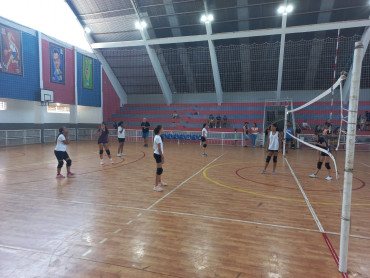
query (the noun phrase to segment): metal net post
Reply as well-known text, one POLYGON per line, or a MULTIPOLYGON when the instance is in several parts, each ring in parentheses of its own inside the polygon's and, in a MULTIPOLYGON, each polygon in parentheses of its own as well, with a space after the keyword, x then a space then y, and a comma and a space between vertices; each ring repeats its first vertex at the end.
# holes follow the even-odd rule
POLYGON ((284 123, 284 132, 283 147, 283 156, 285 156, 286 152, 286 136, 287 128, 288 112, 288 108, 289 107, 285 106, 285 110, 284 123))
POLYGON ((341 226, 340 245, 339 266, 339 271, 345 273, 347 272, 348 255, 348 249, 350 225, 351 196, 352 190, 353 169, 355 145, 356 129, 358 108, 360 84, 361 74, 363 45, 361 41, 355 43, 354 57, 351 84, 349 104, 346 146, 347 146, 345 162, 343 193, 342 211, 341 226))

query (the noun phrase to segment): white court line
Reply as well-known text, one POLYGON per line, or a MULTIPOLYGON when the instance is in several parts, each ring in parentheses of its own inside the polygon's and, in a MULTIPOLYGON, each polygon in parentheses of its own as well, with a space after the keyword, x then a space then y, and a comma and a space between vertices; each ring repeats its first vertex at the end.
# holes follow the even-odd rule
POLYGON ((139 217, 143 214, 141 213, 140 213, 136 216, 139 217))
POLYGON ((206 165, 197 172, 195 173, 191 176, 182 182, 176 187, 169 192, 161 198, 155 202, 150 206, 146 209, 149 210, 152 208, 168 196, 179 188, 188 181, 201 172, 211 164, 223 156, 225 154, 222 154, 216 158, 212 161, 206 165))
POLYGON ((128 225, 132 223, 134 221, 131 220, 126 223, 128 225))
POLYGON ((370 165, 368 165, 364 163, 360 162, 362 164, 367 167, 370 167, 370 165))
POLYGON ((100 244, 102 244, 109 239, 105 238, 98 243, 100 244))
POLYGON ((86 256, 87 255, 93 251, 90 249, 88 250, 84 253, 83 252, 82 257, 86 256))
POLYGON ((118 230, 114 231, 115 234, 119 233, 121 230, 122 229, 116 229, 118 230))

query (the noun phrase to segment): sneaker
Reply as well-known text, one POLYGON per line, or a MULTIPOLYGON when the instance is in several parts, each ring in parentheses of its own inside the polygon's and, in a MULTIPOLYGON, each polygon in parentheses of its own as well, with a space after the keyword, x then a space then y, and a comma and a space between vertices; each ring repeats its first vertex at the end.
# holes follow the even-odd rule
POLYGON ((203 157, 207 157, 207 154, 203 153, 205 154, 202 154, 203 157))
POLYGON ((144 144, 144 147, 148 147, 148 144, 144 144))
POLYGON ((75 173, 71 172, 70 171, 67 175, 68 178, 74 177, 75 175, 75 173))
POLYGON ((332 177, 330 176, 326 177, 325 179, 328 181, 332 180, 332 177))
POLYGON ((64 178, 66 177, 61 174, 57 174, 56 177, 57 178, 64 178))
POLYGON ((159 186, 167 186, 169 184, 162 182, 157 185, 159 186))
POLYGON ((117 153, 117 157, 121 157, 123 155, 121 153, 117 153))
POLYGON ((122 153, 119 155, 124 156, 127 154, 122 153))
POLYGON ((275 175, 276 173, 276 171, 272 171, 272 174, 275 175))
POLYGON ((163 190, 163 188, 159 187, 159 185, 153 188, 154 191, 162 192, 163 190))
POLYGON ((100 161, 100 165, 104 165, 104 160, 102 158, 100 161))
POLYGON ((261 173, 261 174, 265 174, 266 172, 266 170, 262 170, 261 173))
POLYGON ((110 163, 113 164, 115 162, 111 159, 113 158, 109 159, 110 163))
POLYGON ((308 176, 312 178, 317 178, 317 175, 316 174, 312 174, 308 176))

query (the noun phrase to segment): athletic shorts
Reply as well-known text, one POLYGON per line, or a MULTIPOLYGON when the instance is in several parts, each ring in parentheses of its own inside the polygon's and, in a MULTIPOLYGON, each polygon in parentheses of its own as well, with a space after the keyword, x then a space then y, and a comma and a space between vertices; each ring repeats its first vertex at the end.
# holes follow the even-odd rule
POLYGON ((143 132, 142 134, 142 138, 148 138, 149 136, 149 132, 143 132))
POLYGON ((118 142, 122 143, 125 142, 125 138, 118 138, 118 142))
POLYGON ((270 150, 270 149, 267 151, 272 152, 279 152, 279 150, 270 150))
POLYGON ((202 143, 203 142, 207 141, 206 140, 206 139, 203 135, 201 138, 202 143))
POLYGON ((322 151, 320 155, 323 156, 329 156, 329 155, 323 152, 322 151))
POLYGON ((161 155, 155 153, 153 154, 155 161, 156 159, 156 163, 162 163, 162 159, 161 155))
POLYGON ((54 153, 58 161, 63 160, 67 160, 69 157, 68 153, 65 151, 56 151, 55 149, 54 153))

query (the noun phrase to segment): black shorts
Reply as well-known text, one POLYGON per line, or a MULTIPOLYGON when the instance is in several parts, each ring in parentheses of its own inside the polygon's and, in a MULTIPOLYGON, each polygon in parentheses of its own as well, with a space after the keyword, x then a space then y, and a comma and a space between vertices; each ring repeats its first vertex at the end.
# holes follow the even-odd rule
POLYGON ((162 163, 162 159, 161 155, 155 153, 153 154, 155 161, 156 159, 156 163, 162 163))
POLYGON ((67 152, 65 151, 58 151, 54 150, 54 153, 58 161, 62 160, 66 160, 69 159, 69 156, 67 152))
POLYGON ((320 155, 323 156, 329 156, 329 155, 323 152, 322 151, 320 155))
POLYGON ((279 152, 279 150, 270 150, 270 149, 267 151, 272 152, 279 152))
POLYGON ((203 135, 201 138, 202 143, 203 142, 207 141, 206 140, 206 139, 203 135))
POLYGON ((125 138, 118 138, 118 142, 122 143, 125 142, 125 138))

